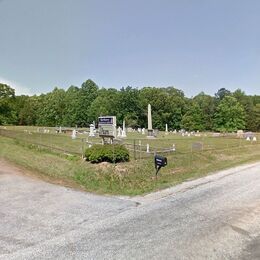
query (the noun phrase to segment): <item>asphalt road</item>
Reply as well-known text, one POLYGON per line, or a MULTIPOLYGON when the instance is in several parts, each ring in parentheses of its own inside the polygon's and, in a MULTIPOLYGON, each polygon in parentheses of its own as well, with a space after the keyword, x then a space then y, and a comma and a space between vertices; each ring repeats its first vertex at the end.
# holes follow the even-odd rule
POLYGON ((0 259, 125 259, 256 259, 260 259, 260 163, 242 166, 221 172, 198 180, 187 182, 170 189, 140 197, 129 198, 123 197, 100 196, 86 193, 44 182, 26 175, 17 168, 0 161, 0 259))

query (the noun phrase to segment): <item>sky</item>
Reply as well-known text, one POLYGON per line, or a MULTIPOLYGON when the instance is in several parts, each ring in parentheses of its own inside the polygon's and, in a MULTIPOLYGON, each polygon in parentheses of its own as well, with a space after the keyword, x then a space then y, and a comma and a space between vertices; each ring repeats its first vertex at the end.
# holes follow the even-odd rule
POLYGON ((55 86, 66 89, 71 85, 79 86, 89 78, 96 82, 99 87, 118 88, 129 86, 140 88, 146 86, 166 87, 173 86, 184 91, 185 95, 189 97, 194 96, 202 91, 213 96, 222 86, 232 91, 240 87, 247 94, 260 94, 260 0, 120 0, 0 0, 0 82, 6 83, 15 88, 17 95, 24 94, 32 95, 52 91, 55 86))

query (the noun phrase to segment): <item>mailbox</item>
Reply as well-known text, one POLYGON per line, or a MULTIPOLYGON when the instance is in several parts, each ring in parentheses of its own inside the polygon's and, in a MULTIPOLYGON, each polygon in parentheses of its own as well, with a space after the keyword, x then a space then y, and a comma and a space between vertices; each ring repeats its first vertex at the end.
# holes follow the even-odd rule
POLYGON ((167 158, 163 156, 157 155, 155 155, 155 167, 163 167, 167 165, 167 158))
POLYGON ((158 174, 158 173, 161 168, 161 167, 165 167, 167 164, 167 158, 163 156, 157 155, 155 155, 154 160, 155 158, 155 163, 156 175, 156 179, 158 174))

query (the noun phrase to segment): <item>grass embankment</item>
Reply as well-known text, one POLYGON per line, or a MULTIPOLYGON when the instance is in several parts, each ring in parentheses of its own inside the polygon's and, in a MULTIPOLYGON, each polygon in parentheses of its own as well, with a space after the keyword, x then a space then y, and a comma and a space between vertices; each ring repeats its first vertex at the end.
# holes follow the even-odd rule
POLYGON ((131 195, 142 194, 175 185, 186 180, 200 177, 212 172, 244 163, 253 162, 259 160, 260 156, 260 148, 259 144, 252 144, 229 149, 222 150, 202 151, 190 154, 180 153, 175 153, 168 156, 168 166, 162 169, 157 180, 154 177, 155 170, 154 169, 153 158, 140 160, 132 160, 128 163, 122 163, 117 165, 105 163, 97 164, 93 164, 83 161, 79 157, 62 155, 57 154, 48 150, 40 149, 36 146, 27 144, 22 141, 18 141, 10 138, 0 136, 0 157, 25 168, 46 179, 53 182, 74 187, 82 188, 85 190, 100 193, 131 195))

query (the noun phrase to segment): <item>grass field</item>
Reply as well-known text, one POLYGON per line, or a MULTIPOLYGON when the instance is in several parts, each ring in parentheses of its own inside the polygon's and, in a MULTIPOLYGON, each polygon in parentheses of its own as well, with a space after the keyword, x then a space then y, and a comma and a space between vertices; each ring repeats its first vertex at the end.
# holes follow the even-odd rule
POLYGON ((171 186, 182 182, 186 180, 201 177, 211 172, 244 163, 256 161, 260 159, 259 135, 256 142, 251 142, 231 136, 223 137, 212 137, 211 133, 204 133, 199 137, 190 137, 172 134, 166 136, 162 132, 156 139, 148 139, 143 135, 136 133, 129 133, 127 138, 123 142, 131 145, 136 144, 135 151, 131 151, 131 160, 127 163, 113 164, 103 163, 95 165, 82 160, 80 155, 87 145, 86 141, 93 142, 100 142, 99 138, 88 138, 87 134, 78 135, 77 140, 72 140, 70 136, 65 134, 56 134, 54 128, 50 128, 50 133, 43 133, 36 127, 7 127, 6 129, 0 130, 1 134, 0 140, 1 146, 0 156, 5 159, 35 172, 49 181, 62 183, 62 184, 80 188, 90 191, 101 193, 131 195, 142 194, 171 186), (155 172, 153 161, 153 153, 149 154, 145 153, 147 142, 150 146, 152 151, 159 151, 163 149, 171 148, 174 143, 177 151, 167 153, 168 162, 168 166, 162 169, 157 180, 154 178, 155 172), (202 149, 192 149, 194 143, 203 143, 202 149))

